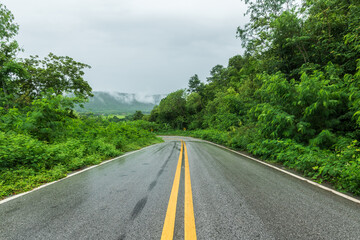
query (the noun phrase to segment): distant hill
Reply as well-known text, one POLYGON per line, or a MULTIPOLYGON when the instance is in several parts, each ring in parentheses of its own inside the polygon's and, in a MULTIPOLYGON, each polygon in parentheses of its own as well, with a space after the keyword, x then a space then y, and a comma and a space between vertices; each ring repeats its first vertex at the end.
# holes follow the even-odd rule
POLYGON ((138 110, 146 113, 150 113, 154 106, 159 104, 162 98, 166 97, 166 94, 146 95, 125 93, 113 92, 93 91, 94 97, 90 98, 88 102, 84 104, 84 108, 76 107, 77 112, 88 112, 108 114, 129 114, 133 113, 138 110))

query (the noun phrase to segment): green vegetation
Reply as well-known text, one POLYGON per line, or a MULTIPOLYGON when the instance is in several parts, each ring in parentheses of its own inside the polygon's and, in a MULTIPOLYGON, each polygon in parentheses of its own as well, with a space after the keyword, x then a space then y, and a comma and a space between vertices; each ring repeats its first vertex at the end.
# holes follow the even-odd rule
POLYGON ((104 160, 120 155, 124 152, 138 149, 144 146, 161 141, 150 130, 154 124, 142 121, 122 122, 111 121, 107 118, 91 116, 79 116, 73 109, 76 104, 84 104, 91 95, 91 88, 83 78, 83 69, 90 66, 75 61, 69 57, 59 57, 52 54, 42 60, 35 56, 28 59, 19 59, 15 56, 21 50, 14 39, 18 30, 18 25, 14 23, 14 17, 4 5, 0 4, 0 199, 10 195, 31 189, 44 183, 64 177, 67 173, 90 165, 97 164, 104 160))
POLYGON ((301 6, 296 6, 292 0, 272 0, 254 1, 244 0, 249 5, 248 12, 251 21, 246 25, 237 29, 237 33, 246 51, 243 55, 230 58, 227 68, 217 64, 211 71, 206 83, 201 82, 196 74, 190 78, 188 90, 179 90, 170 94, 152 110, 149 120, 158 124, 162 131, 187 128, 187 134, 220 143, 236 149, 245 150, 265 160, 276 162, 297 170, 319 182, 330 182, 338 189, 360 195, 360 34, 360 2, 353 0, 304 0, 301 6))

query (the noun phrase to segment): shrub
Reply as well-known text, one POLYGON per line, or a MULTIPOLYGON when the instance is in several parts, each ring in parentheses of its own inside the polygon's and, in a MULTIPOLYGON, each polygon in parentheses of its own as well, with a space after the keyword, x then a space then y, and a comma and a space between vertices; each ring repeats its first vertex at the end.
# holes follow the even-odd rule
POLYGON ((39 169, 45 166, 47 161, 50 160, 46 150, 46 144, 38 140, 34 139, 27 135, 13 133, 9 132, 9 133, 0 132, 0 168, 11 168, 19 166, 31 166, 32 168, 39 169))

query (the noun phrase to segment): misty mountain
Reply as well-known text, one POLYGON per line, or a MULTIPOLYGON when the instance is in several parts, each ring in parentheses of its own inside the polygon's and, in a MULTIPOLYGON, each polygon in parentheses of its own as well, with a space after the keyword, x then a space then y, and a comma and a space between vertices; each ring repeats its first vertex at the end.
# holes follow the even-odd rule
POLYGON ((147 95, 126 93, 113 92, 93 91, 94 97, 90 98, 88 102, 84 104, 84 108, 77 107, 76 110, 79 112, 107 113, 110 114, 129 114, 133 113, 138 110, 146 113, 150 113, 154 106, 159 104, 162 98, 166 97, 166 94, 147 95))

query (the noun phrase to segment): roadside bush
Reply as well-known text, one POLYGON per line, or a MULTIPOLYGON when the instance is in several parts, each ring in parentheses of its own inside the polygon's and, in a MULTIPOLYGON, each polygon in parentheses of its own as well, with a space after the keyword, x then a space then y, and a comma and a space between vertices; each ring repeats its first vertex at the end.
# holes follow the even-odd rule
POLYGON ((197 137, 203 139, 215 142, 221 144, 227 145, 228 139, 228 133, 223 131, 212 129, 209 129, 205 130, 201 130, 193 131, 191 132, 191 136, 197 137))
POLYGON ((236 149, 245 150, 247 150, 247 146, 252 143, 257 141, 259 138, 258 129, 254 126, 256 125, 249 125, 245 126, 241 126, 241 127, 230 132, 229 141, 229 147, 236 149))
POLYGON ((112 144, 105 141, 107 140, 103 139, 96 139, 90 143, 87 147, 87 151, 90 155, 98 153, 100 153, 105 157, 113 157, 118 155, 121 153, 118 149, 117 151, 116 147, 112 144))
POLYGON ((138 120, 136 121, 132 121, 128 123, 130 125, 136 127, 136 128, 145 130, 149 131, 154 130, 152 131, 157 131, 161 130, 162 127, 161 124, 160 124, 153 122, 146 121, 142 120, 138 120))
MULTIPOLYGON (((0 131, 0 198, 13 194, 32 189, 46 182, 56 180, 65 176, 68 172, 99 163, 104 160, 118 156, 127 151, 136 150, 144 146, 162 141, 153 133, 146 129, 153 124, 142 125, 143 121, 138 121, 135 123, 116 123, 98 118, 86 118, 84 119, 68 119, 63 123, 66 124, 62 130, 61 138, 53 138, 57 141, 49 142, 41 141, 29 134, 21 134, 11 130, 16 125, 7 125, 7 132, 0 131)), ((56 131, 52 133, 56 135, 56 131)))
POLYGON ((360 148, 356 140, 349 145, 342 149, 339 149, 336 154, 329 150, 322 150, 316 147, 304 146, 295 142, 296 141, 288 139, 282 140, 268 140, 258 141, 248 145, 248 151, 253 154, 270 161, 282 163, 283 165, 301 172, 306 176, 310 177, 320 182, 325 181, 332 183, 339 190, 351 192, 357 195, 360 195, 360 148))
POLYGON ((49 145, 47 150, 50 156, 50 158, 48 164, 49 166, 53 166, 57 164, 70 165, 73 160, 74 159, 78 158, 82 158, 87 154, 86 151, 87 151, 86 146, 80 140, 76 139, 69 139, 66 141, 61 143, 49 145))
POLYGON ((2 169, 0 172, 1 179, 0 182, 0 198, 30 190, 43 184, 49 182, 65 177, 67 173, 67 168, 61 165, 55 165, 52 169, 48 170, 42 169, 38 171, 32 168, 22 167, 15 169, 2 169))
POLYGON ((46 149, 46 144, 38 140, 34 139, 27 135, 13 133, 9 132, 9 133, 0 132, 0 168, 11 168, 24 165, 29 166, 35 169, 39 169, 44 167, 49 159, 46 149))
POLYGON ((336 145, 333 146, 336 152, 314 146, 305 146, 292 139, 267 139, 260 136, 257 127, 249 125, 240 127, 229 132, 225 132, 211 129, 191 131, 170 131, 169 134, 174 135, 190 136, 214 142, 232 148, 246 151, 264 160, 275 163, 279 163, 289 168, 293 169, 318 182, 324 182, 332 183, 336 189, 343 191, 347 191, 360 196, 360 147, 358 141, 344 138, 339 138, 336 145))

